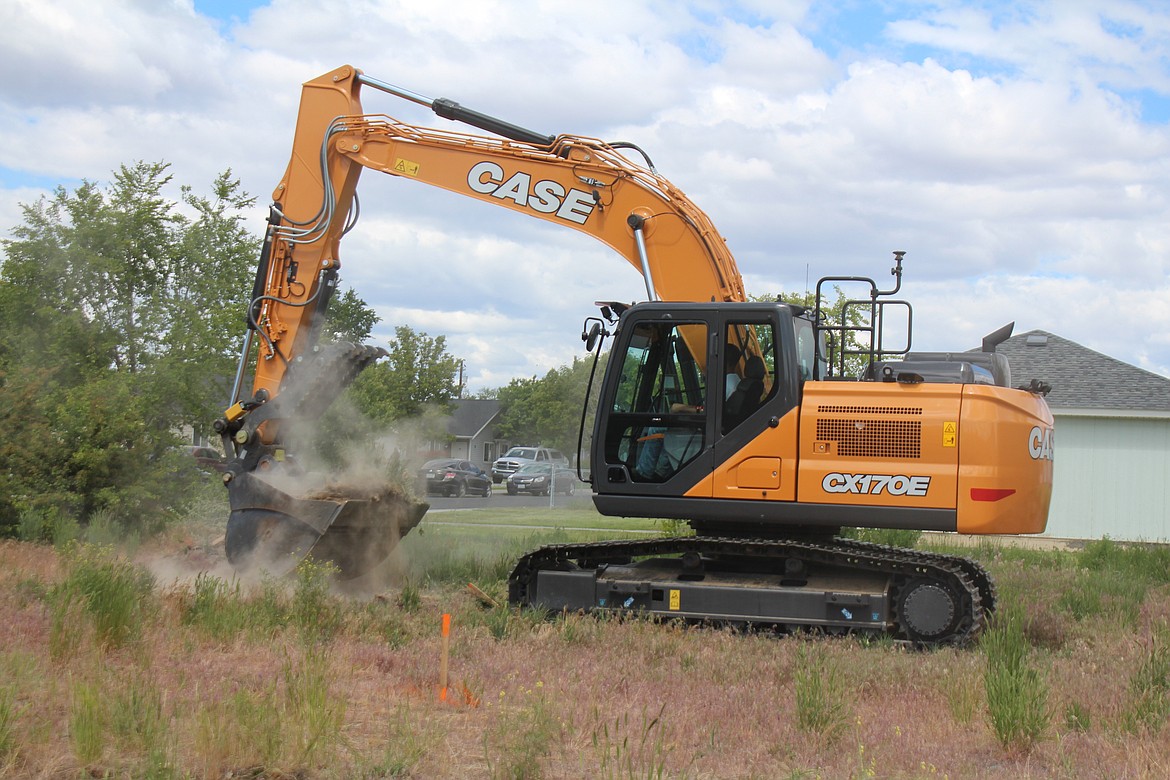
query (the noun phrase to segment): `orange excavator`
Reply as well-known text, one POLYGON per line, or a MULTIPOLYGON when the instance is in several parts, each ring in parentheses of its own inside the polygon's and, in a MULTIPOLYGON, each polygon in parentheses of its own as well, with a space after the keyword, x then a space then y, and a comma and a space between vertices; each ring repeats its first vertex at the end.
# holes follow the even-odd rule
POLYGON ((567 135, 546 136, 441 99, 433 100, 345 66, 304 84, 291 160, 275 191, 230 407, 215 425, 234 454, 224 475, 231 506, 225 545, 233 565, 282 565, 307 556, 333 562, 344 576, 356 576, 380 562, 427 508, 377 486, 354 490, 298 472, 284 452, 287 425, 319 415, 381 350, 352 344, 317 345, 317 335, 339 276, 339 241, 357 218, 356 183, 366 168, 441 188, 592 235, 624 257, 644 277, 647 300, 633 305, 603 304, 581 335, 592 352, 614 342, 600 387, 589 457, 594 504, 605 515, 678 519, 691 525, 695 535, 546 546, 520 557, 509 581, 509 601, 554 610, 631 610, 695 621, 889 635, 918 645, 964 644, 977 634, 995 607, 995 588, 984 568, 968 558, 842 539, 842 527, 946 531, 970 534, 1026 534, 1044 531, 1052 485, 1053 423, 1039 379, 1014 388, 1008 363, 994 346, 1010 335, 1010 325, 986 337, 981 352, 911 352, 910 305, 894 298, 901 286, 903 252, 897 252, 890 290, 865 277, 828 277, 818 282, 813 306, 747 301, 735 261, 713 223, 632 144, 567 135), (492 135, 427 128, 364 112, 359 97, 363 87, 404 99, 492 135), (821 305, 829 285, 863 288, 831 321, 821 305), (892 345, 886 323, 905 317, 904 334, 892 345), (242 388, 254 345, 257 356, 250 396, 242 388))

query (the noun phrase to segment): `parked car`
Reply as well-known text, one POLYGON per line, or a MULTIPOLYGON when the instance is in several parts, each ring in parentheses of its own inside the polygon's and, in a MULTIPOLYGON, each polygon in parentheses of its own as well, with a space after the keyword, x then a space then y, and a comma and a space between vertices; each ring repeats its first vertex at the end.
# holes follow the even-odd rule
POLYGON ((516 446, 509 449, 507 453, 492 464, 491 475, 493 482, 497 484, 505 480, 523 466, 529 463, 557 463, 565 466, 569 466, 569 459, 557 450, 543 447, 529 446, 516 446))
POLYGON ((537 495, 549 495, 551 490, 571 496, 578 477, 573 469, 558 463, 528 463, 508 477, 506 486, 508 494, 529 493, 537 495))
POLYGON ((211 447, 192 445, 183 445, 178 448, 181 453, 192 460, 196 465, 200 476, 204 479, 209 479, 213 472, 222 472, 226 467, 226 461, 218 451, 211 447))
POLYGON ((488 474, 467 460, 446 458, 431 460, 424 464, 418 473, 420 484, 427 494, 440 494, 459 497, 469 493, 490 497, 492 489, 492 481, 488 474))

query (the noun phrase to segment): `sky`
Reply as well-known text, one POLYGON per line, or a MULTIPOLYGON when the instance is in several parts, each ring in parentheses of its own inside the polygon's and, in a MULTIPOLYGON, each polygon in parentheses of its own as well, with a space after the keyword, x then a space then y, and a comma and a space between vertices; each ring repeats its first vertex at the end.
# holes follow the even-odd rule
MULTIPOLYGON (((914 349, 956 351, 977 347, 984 335, 1013 320, 1018 333, 1041 328, 1155 373, 1170 376, 1170 6, 1159 0, 1073 0, 1022 2, 723 0, 595 0, 589 3, 518 0, 4 0, 0 10, 0 176, 0 238, 21 222, 21 208, 61 186, 71 191, 84 180, 106 184, 121 164, 167 161, 175 182, 207 194, 215 177, 228 168, 258 203, 249 224, 259 236, 270 197, 288 161, 301 83, 345 64, 424 96, 443 97, 534 130, 634 142, 651 154, 658 170, 708 213, 734 254, 750 294, 805 291, 824 275, 862 275, 888 286, 893 250, 907 252, 901 297, 914 305, 914 349)), ((464 359, 469 392, 544 373, 585 353, 578 335, 596 300, 644 300, 643 281, 625 260, 587 236, 402 179, 366 172, 361 181, 362 218, 341 246, 342 277, 381 317, 374 339, 383 343, 400 323, 447 339, 451 354, 464 359)), ((417 124, 455 129, 416 105, 366 89, 363 108, 417 124)))

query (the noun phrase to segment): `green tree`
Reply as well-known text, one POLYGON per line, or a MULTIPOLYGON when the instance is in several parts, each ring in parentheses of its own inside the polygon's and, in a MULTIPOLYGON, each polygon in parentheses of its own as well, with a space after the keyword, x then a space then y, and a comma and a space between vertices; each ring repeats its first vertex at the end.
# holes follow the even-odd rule
POLYGON ((246 232, 240 211, 253 205, 227 171, 215 181, 211 198, 196 197, 190 188, 181 188, 183 201, 195 214, 188 218, 163 192, 172 183, 166 163, 138 163, 120 168, 105 189, 87 180, 71 193, 62 188, 30 205, 21 205, 23 221, 3 243, 4 257, 0 272, 0 412, 6 435, 0 439, 0 524, 10 524, 24 511, 62 511, 84 518, 97 510, 109 512, 128 526, 150 525, 183 500, 184 493, 172 475, 178 462, 172 450, 180 425, 208 426, 227 400, 226 379, 232 375, 257 241, 246 232))
POLYGON ((388 357, 367 369, 356 380, 349 392, 358 409, 373 420, 387 422, 420 415, 428 405, 446 409, 458 392, 457 375, 460 360, 447 352, 445 336, 431 337, 406 325, 395 327, 395 337, 389 340, 388 357))
MULTIPOLYGON (((528 444, 542 444, 570 452, 576 451, 580 427, 582 406, 586 401, 586 392, 593 359, 575 357, 571 363, 550 370, 544 377, 518 378, 498 390, 495 394, 501 402, 501 411, 497 427, 498 436, 513 442, 528 444)), ((589 403, 586 425, 586 451, 592 430, 592 421, 599 378, 604 373, 605 365, 603 356, 589 403)))
MULTIPOLYGON (((846 308, 847 297, 839 287, 834 286, 835 299, 821 301, 822 323, 830 325, 841 325, 843 316, 848 319, 847 325, 853 328, 867 325, 865 313, 861 308, 854 306, 846 308)), ((773 294, 755 295, 748 295, 749 300, 761 302, 780 302, 803 307, 814 310, 816 305, 815 293, 811 292, 799 293, 782 292, 773 294)), ((846 349, 853 351, 869 349, 868 337, 864 341, 856 330, 844 330, 846 349)), ((861 355, 847 355, 845 361, 845 375, 856 376, 863 372, 867 362, 861 355)), ((827 357, 832 357, 834 369, 840 365, 838 337, 829 343, 830 353, 827 357)), ((765 349, 771 345, 763 344, 765 349)))
POLYGON ((369 340, 373 327, 382 319, 353 290, 348 288, 340 295, 336 295, 330 303, 322 333, 322 341, 346 341, 357 344, 364 343, 369 340))

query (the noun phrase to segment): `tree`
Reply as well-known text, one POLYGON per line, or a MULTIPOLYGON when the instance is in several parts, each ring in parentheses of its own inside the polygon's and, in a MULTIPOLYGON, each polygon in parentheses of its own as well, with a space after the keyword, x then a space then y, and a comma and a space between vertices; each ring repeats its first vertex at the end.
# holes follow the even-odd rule
MULTIPOLYGON (((501 404, 501 412, 496 426, 499 437, 518 443, 547 445, 568 452, 576 452, 580 427, 582 406, 586 401, 586 391, 593 360, 574 357, 572 363, 551 370, 542 378, 517 378, 496 392, 501 404)), ((597 378, 589 401, 589 413, 586 420, 586 443, 592 431, 592 415, 595 405, 597 378)), ((604 373, 604 357, 598 369, 598 378, 604 373)))
POLYGON ((431 337, 402 324, 395 328, 395 337, 388 342, 388 357, 365 369, 342 396, 325 413, 319 423, 310 426, 296 425, 294 448, 309 457, 311 463, 333 468, 343 467, 357 460, 384 456, 376 440, 395 427, 400 449, 407 453, 415 448, 407 439, 420 441, 444 436, 445 414, 458 390, 456 375, 461 361, 447 352, 445 336, 431 337))
POLYGON ((370 337, 373 327, 382 319, 353 290, 348 288, 340 295, 334 297, 329 306, 322 334, 322 341, 346 341, 357 344, 365 343, 370 337))
POLYGON ((372 419, 386 422, 419 415, 429 405, 446 408, 458 393, 457 376, 460 360, 447 352, 445 336, 431 337, 406 325, 395 327, 395 337, 389 340, 389 355, 386 359, 365 370, 354 383, 351 393, 358 409, 372 419))
POLYGON ((127 525, 148 525, 182 502, 184 492, 174 479, 176 433, 183 423, 207 429, 227 399, 227 383, 234 371, 251 271, 259 242, 246 231, 240 211, 253 205, 227 170, 213 184, 211 198, 197 197, 188 186, 181 189, 183 201, 196 215, 188 218, 162 193, 172 183, 166 163, 123 165, 105 189, 87 180, 71 193, 62 188, 22 209, 23 221, 3 243, 4 257, 0 272, 0 407, 6 435, 0 440, 0 524, 10 524, 24 511, 62 511, 81 517, 105 510, 127 525))
MULTIPOLYGON (((846 296, 839 287, 834 286, 835 300, 821 300, 821 313, 825 324, 841 325, 843 317, 847 317, 849 327, 859 327, 868 324, 861 308, 853 306, 846 309, 846 296)), ((749 300, 761 302, 781 302, 807 308, 811 310, 816 308, 815 292, 798 293, 781 292, 776 294, 748 295, 749 300)), ((844 334, 846 348, 851 351, 860 351, 869 349, 868 340, 863 342, 857 330, 845 330, 844 334)), ((864 371, 867 362, 861 355, 847 355, 845 361, 845 374, 855 376, 859 375, 864 371)), ((839 344, 834 341, 829 344, 829 355, 824 355, 826 359, 832 357, 834 370, 841 364, 838 355, 839 344)), ((770 348, 769 344, 763 344, 764 349, 770 348)))

